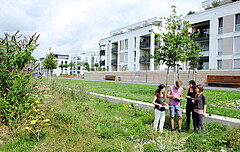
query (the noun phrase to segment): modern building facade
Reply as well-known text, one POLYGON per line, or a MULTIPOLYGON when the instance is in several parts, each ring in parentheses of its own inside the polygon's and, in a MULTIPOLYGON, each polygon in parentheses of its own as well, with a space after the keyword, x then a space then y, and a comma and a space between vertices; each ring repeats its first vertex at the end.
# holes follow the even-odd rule
POLYGON ((93 67, 95 71, 98 66, 99 59, 98 61, 99 56, 98 53, 81 53, 79 54, 71 55, 71 62, 73 62, 75 66, 74 66, 73 70, 73 74, 82 75, 83 75, 85 70, 86 70, 86 66, 85 63, 87 62, 89 64, 89 68, 92 69, 93 67))
POLYGON ((114 31, 110 32, 111 37, 104 38, 99 41, 99 52, 100 52, 99 56, 100 62, 99 62, 101 67, 107 69, 107 71, 135 71, 148 70, 152 71, 166 68, 165 66, 156 64, 154 63, 154 59, 149 57, 154 55, 155 50, 159 48, 156 41, 155 42, 156 37, 156 33, 165 32, 164 22, 163 18, 156 17, 138 23, 121 28, 114 31))
MULTIPOLYGON (((99 57, 98 53, 83 53, 72 55, 66 54, 62 54, 54 53, 54 55, 57 61, 57 68, 53 70, 53 74, 54 74, 58 76, 62 74, 65 75, 69 75, 73 74, 78 75, 83 75, 86 70, 85 62, 86 64, 86 61, 89 65, 90 70, 91 69, 95 67, 94 71, 95 69, 96 71, 96 63, 98 63, 98 57, 99 57), (69 63, 73 63, 72 65, 69 63)), ((39 65, 38 70, 37 68, 37 73, 44 74, 42 75, 47 75, 47 71, 44 67, 42 63, 45 58, 41 58, 37 60, 37 62, 39 65)))
POLYGON ((199 33, 199 37, 194 40, 199 43, 202 48, 202 52, 203 56, 200 60, 201 67, 198 69, 205 69, 203 70, 213 69, 217 69, 219 70, 224 69, 229 70, 240 69, 240 0, 207 0, 201 3, 204 9, 205 10, 183 17, 183 21, 189 21, 192 26, 192 28, 190 32, 195 33, 199 33))

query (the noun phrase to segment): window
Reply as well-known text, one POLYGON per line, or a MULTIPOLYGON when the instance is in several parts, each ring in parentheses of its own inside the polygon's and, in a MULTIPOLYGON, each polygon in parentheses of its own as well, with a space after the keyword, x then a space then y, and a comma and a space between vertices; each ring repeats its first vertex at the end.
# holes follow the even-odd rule
POLYGON ((222 34, 223 32, 223 18, 222 17, 218 19, 218 34, 222 34))
POLYGON ((134 62, 136 62, 136 51, 134 51, 134 62))
POLYGON ((136 37, 134 37, 134 48, 136 48, 136 37))
POLYGON ((120 50, 124 50, 124 40, 121 40, 120 43, 120 50))
POLYGON ((240 69, 240 59, 235 59, 234 62, 234 69, 240 69))
POLYGON ((125 50, 128 50, 128 39, 125 39, 125 50))
POLYGON ((222 55, 222 39, 218 39, 218 55, 222 55))
POLYGON ((124 55, 124 63, 127 63, 128 61, 128 52, 125 52, 124 55))
POLYGON ((85 57, 85 61, 87 62, 88 61, 88 57, 85 57))
POLYGON ((240 31, 240 14, 236 14, 236 22, 235 29, 236 31, 240 31))
POLYGON ((220 70, 222 69, 222 60, 217 60, 217 69, 220 70))
POLYGON ((240 36, 236 37, 235 38, 235 54, 239 54, 240 52, 240 36))
POLYGON ((65 64, 68 64, 67 60, 66 62, 65 60, 65 64))

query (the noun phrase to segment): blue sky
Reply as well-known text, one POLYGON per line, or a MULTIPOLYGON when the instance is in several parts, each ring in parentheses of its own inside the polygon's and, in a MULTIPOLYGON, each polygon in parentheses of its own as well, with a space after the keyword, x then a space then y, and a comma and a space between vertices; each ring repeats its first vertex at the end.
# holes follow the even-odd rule
POLYGON ((200 11, 201 7, 201 2, 204 0, 40 0, 1 0, 0 10, 0 36, 3 37, 5 31, 13 35, 19 29, 20 33, 26 36, 36 33, 40 34, 40 37, 38 41, 39 47, 35 50, 33 55, 36 57, 43 57, 49 53, 49 47, 55 53, 70 53, 68 54, 83 52, 92 52, 98 50, 98 43, 101 38, 109 37, 111 31, 141 21, 154 17, 168 17, 171 13, 171 5, 175 5, 177 8, 177 13, 185 15, 190 11, 200 11))

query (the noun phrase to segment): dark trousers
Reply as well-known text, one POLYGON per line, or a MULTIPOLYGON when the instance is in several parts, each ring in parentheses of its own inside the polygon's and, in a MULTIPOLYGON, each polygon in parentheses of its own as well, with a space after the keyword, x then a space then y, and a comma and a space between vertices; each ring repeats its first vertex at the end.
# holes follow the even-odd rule
POLYGON ((196 127, 194 119, 194 107, 192 106, 187 105, 186 108, 186 118, 187 116, 186 124, 186 128, 189 128, 190 129, 191 116, 192 114, 192 117, 194 129, 196 129, 196 127))
POLYGON ((195 112, 194 113, 194 120, 196 125, 196 129, 199 129, 197 130, 201 129, 202 131, 205 130, 203 122, 203 114, 199 114, 195 112))

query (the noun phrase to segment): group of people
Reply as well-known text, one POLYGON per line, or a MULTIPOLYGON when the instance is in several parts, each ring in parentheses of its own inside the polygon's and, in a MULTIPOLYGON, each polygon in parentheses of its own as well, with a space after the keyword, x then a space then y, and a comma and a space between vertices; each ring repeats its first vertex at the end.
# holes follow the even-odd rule
MULTIPOLYGON (((157 132, 157 130, 159 126, 159 130, 162 134, 164 125, 165 119, 165 111, 168 107, 170 112, 170 117, 171 131, 175 130, 174 124, 174 120, 175 114, 177 115, 178 119, 178 132, 182 132, 182 114, 181 101, 184 97, 183 98, 183 93, 184 91, 182 87, 182 82, 178 80, 177 82, 176 80, 175 85, 174 85, 168 88, 167 93, 165 96, 166 87, 164 84, 160 84, 157 89, 154 93, 154 97, 152 102, 155 106, 154 111, 154 116, 155 118, 153 123, 153 127, 157 132), (166 98, 169 98, 169 104, 166 103, 166 98)), ((204 89, 200 83, 198 86, 194 80, 190 80, 189 82, 189 86, 187 94, 185 97, 187 99, 186 110, 186 118, 187 116, 186 125, 186 130, 190 130, 190 126, 191 114, 192 116, 194 130, 197 134, 199 131, 203 131, 205 130, 203 122, 203 117, 205 116, 206 112, 206 103, 207 105, 205 93, 204 95, 203 91, 204 89)))

